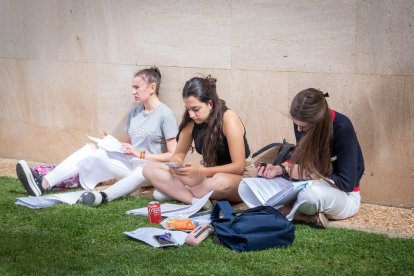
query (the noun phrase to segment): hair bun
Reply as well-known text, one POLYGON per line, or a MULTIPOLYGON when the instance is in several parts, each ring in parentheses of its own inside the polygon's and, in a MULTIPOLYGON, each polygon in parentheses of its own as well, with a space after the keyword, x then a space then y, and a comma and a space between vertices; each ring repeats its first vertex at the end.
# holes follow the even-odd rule
POLYGON ((155 65, 150 68, 150 69, 155 71, 159 76, 161 79, 161 74, 159 68, 158 70, 158 66, 157 68, 155 65))
POLYGON ((210 75, 209 74, 206 78, 206 79, 209 83, 211 87, 216 88, 216 85, 217 79, 213 77, 210 75))

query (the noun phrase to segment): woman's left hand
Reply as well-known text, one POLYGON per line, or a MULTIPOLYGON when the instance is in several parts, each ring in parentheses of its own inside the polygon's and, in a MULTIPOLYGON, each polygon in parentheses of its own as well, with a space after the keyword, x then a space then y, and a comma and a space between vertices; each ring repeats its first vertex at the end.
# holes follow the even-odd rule
POLYGON ((128 143, 122 143, 122 146, 124 154, 129 155, 133 155, 137 157, 140 157, 140 151, 139 151, 134 147, 130 144, 128 143))
POLYGON ((191 164, 186 164, 182 167, 178 168, 170 168, 171 173, 175 175, 180 176, 192 177, 199 176, 200 168, 196 166, 192 166, 191 164))

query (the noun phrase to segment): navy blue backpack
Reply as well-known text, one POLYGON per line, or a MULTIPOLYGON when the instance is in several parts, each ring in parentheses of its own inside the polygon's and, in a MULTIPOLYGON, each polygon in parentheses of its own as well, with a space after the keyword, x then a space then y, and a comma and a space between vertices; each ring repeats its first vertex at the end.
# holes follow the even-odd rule
POLYGON ((273 207, 267 206, 260 206, 246 210, 236 215, 228 201, 217 201, 212 211, 211 215, 212 225, 214 229, 214 241, 223 245, 237 252, 261 250, 277 247, 285 247, 289 246, 293 243, 295 236, 295 230, 294 226, 289 220, 273 207), (221 212, 224 217, 219 217, 221 212))

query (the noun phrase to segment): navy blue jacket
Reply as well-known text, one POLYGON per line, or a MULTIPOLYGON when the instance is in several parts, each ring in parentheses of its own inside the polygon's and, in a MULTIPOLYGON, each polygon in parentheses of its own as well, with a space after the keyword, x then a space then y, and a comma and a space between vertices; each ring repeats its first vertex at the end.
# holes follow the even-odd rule
MULTIPOLYGON (((333 129, 333 136, 331 142, 331 153, 333 170, 332 175, 328 177, 333 180, 339 189, 345 192, 359 191, 359 184, 365 169, 363 155, 353 126, 349 118, 342 114, 334 111, 332 111, 333 129)), ((298 131, 298 126, 294 124, 295 137, 297 142, 301 139, 302 133, 298 131)))

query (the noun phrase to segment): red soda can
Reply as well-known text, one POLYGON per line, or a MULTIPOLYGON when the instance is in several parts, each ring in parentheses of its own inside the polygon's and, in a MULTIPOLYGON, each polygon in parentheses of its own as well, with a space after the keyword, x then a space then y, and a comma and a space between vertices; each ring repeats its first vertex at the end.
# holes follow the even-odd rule
POLYGON ((148 205, 148 215, 149 223, 158 224, 161 222, 161 212, 160 203, 157 201, 150 201, 148 205))

